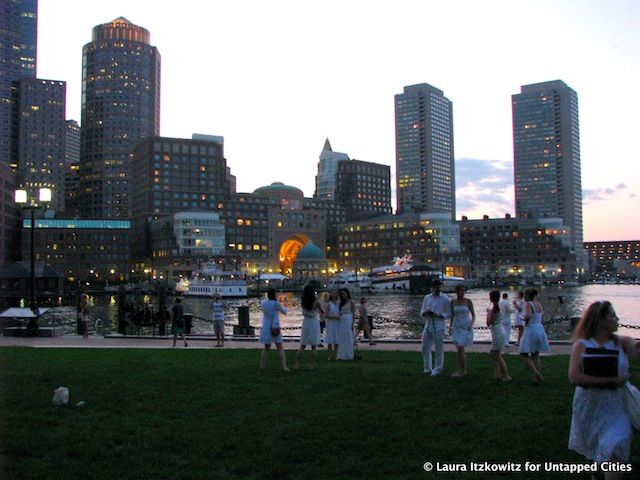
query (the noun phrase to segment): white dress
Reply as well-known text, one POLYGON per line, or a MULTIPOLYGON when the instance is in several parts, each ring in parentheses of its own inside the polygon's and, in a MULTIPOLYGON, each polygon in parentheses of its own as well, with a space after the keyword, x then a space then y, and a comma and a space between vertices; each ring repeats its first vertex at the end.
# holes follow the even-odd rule
POLYGON ((456 346, 471 346, 473 343, 473 329, 472 320, 470 316, 470 311, 467 305, 453 305, 453 312, 454 316, 453 323, 453 339, 456 346))
POLYGON ((504 348, 505 342, 505 332, 503 320, 503 314, 499 309, 496 314, 496 318, 494 322, 490 327, 492 339, 491 352, 500 352, 504 348))
POLYGON ((523 327, 525 326, 524 315, 525 302, 522 300, 517 300, 517 307, 515 308, 515 312, 514 325, 523 327))
MULTIPOLYGON (((601 462, 606 462, 613 456, 624 462, 629 461, 630 447, 633 432, 630 420, 624 408, 622 388, 611 389, 607 388, 585 388, 578 386, 575 391, 573 401, 571 426, 568 448, 576 451, 592 461, 601 462)), ((628 361, 622 346, 611 340, 602 347, 618 350, 618 375, 623 376, 628 374, 628 361)), ((579 340, 587 347, 600 347, 593 339, 589 340, 579 340)))
POLYGON ((287 309, 281 305, 277 300, 265 300, 260 303, 263 311, 263 319, 259 342, 264 344, 277 343, 282 343, 282 334, 275 336, 271 334, 271 328, 280 328, 279 313, 287 314, 287 309))
POLYGON ((520 343, 519 352, 523 354, 543 352, 549 352, 550 350, 545 330, 542 324, 542 312, 535 311, 535 304, 529 301, 532 312, 527 325, 525 327, 520 343))
POLYGON ((310 345, 314 346, 320 344, 320 323, 316 311, 312 310, 307 310, 303 308, 303 319, 300 340, 301 345, 310 345))
POLYGON ((338 349, 337 360, 354 360, 354 345, 353 322, 353 316, 350 303, 346 303, 340 311, 340 316, 338 342, 338 349))
POLYGON ((325 318, 325 343, 329 345, 332 344, 339 344, 339 326, 340 322, 338 318, 330 318, 331 316, 339 314, 339 305, 333 302, 327 302, 327 308, 325 318))

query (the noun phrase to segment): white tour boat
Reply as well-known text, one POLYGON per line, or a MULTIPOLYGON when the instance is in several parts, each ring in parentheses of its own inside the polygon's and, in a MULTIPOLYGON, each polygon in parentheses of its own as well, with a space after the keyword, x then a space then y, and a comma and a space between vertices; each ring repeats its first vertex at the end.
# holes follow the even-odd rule
POLYGON ((395 258, 393 264, 374 268, 369 275, 371 282, 371 291, 375 292, 398 293, 426 293, 429 289, 433 280, 438 279, 442 281, 442 290, 446 292, 452 292, 457 284, 465 284, 465 279, 461 277, 446 275, 434 268, 427 265, 414 265, 410 254, 405 256, 395 258))
POLYGON ((365 291, 370 291, 372 286, 370 277, 365 275, 359 275, 354 272, 339 272, 332 278, 330 280, 328 284, 328 290, 345 288, 352 293, 359 293, 365 291))
POLYGON ((247 298, 247 283, 246 276, 240 272, 234 271, 225 271, 220 269, 215 262, 205 262, 199 270, 193 272, 192 278, 188 280, 182 279, 176 286, 176 291, 182 291, 183 295, 188 296, 199 296, 211 298, 215 293, 219 294, 223 298, 247 298))

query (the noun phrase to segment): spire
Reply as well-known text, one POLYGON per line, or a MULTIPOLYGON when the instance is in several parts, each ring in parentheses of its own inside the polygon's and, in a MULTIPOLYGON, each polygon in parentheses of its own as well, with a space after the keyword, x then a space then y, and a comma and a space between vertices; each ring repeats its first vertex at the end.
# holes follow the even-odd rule
POLYGON ((323 151, 332 151, 332 148, 329 141, 328 136, 324 144, 323 151))

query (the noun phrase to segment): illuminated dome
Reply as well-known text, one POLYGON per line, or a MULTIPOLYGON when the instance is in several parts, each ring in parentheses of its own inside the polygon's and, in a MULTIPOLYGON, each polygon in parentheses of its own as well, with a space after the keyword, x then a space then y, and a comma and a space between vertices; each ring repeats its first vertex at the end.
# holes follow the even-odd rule
POLYGON ((281 182, 273 182, 271 185, 260 187, 252 192, 255 194, 282 199, 300 199, 304 198, 303 191, 296 187, 287 185, 281 182))
POLYGON ((321 248, 316 245, 312 242, 308 242, 304 247, 300 249, 297 255, 297 261, 314 260, 321 260, 325 259, 325 255, 321 248))

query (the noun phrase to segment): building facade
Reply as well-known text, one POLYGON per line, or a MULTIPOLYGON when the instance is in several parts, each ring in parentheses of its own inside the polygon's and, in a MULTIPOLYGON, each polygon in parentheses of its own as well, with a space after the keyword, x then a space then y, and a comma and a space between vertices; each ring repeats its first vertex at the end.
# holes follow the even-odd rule
POLYGON ((130 214, 130 188, 133 171, 133 148, 141 139, 160 135, 160 55, 156 47, 150 45, 150 33, 145 29, 135 25, 121 17, 109 23, 96 26, 93 30, 92 41, 83 47, 80 189, 82 213, 87 218, 128 218, 130 214))
POLYGON ((616 241, 584 242, 584 250, 589 253, 590 268, 591 272, 597 280, 615 279, 616 281, 622 279, 638 279, 640 276, 640 240, 634 240, 630 241, 616 241))
POLYGON ((50 208, 57 211, 65 211, 65 149, 67 130, 65 117, 66 103, 66 82, 31 78, 17 81, 18 145, 17 167, 18 181, 33 197, 37 198, 37 190, 42 187, 52 188, 52 199, 50 208))
MULTIPOLYGON (((125 281, 131 277, 132 271, 130 244, 131 224, 129 220, 36 219, 34 251, 36 261, 44 262, 62 274, 67 281, 74 282, 79 281, 100 283, 125 281)), ((24 219, 22 226, 22 259, 27 262, 30 258, 30 235, 31 219, 24 219)))
POLYGON ((0 265, 7 264, 18 260, 19 253, 15 247, 18 243, 18 209, 14 199, 14 192, 16 188, 15 174, 7 163, 0 162, 0 265))
POLYGON ((349 221, 392 213, 390 175, 390 166, 357 160, 339 161, 336 178, 335 201, 344 207, 347 220, 349 221))
POLYGON ((404 87, 403 93, 395 95, 396 176, 397 213, 422 212, 440 212, 449 213, 455 219, 455 174, 452 102, 444 96, 443 91, 424 83, 404 87))
POLYGON ((576 256, 571 247, 570 229, 564 225, 562 219, 556 218, 535 219, 531 218, 513 218, 508 214, 505 218, 490 219, 487 215, 482 219, 470 220, 464 216, 459 223, 461 251, 469 260, 469 276, 478 280, 482 283, 490 283, 496 281, 522 282, 561 281, 583 273, 576 264, 576 256))
POLYGON ((2 0, 0 4, 0 150, 0 162, 9 164, 15 169, 17 165, 17 114, 15 110, 17 101, 16 94, 16 82, 23 78, 36 78, 37 50, 37 20, 38 4, 37 0, 2 0))
POLYGON ((341 162, 349 160, 349 156, 346 153, 334 152, 327 137, 322 151, 319 156, 318 171, 316 178, 316 187, 314 197, 319 200, 334 201, 336 198, 336 193, 338 166, 341 162))
POLYGON ((576 92, 559 80, 521 86, 521 93, 512 95, 515 191, 516 215, 534 217, 560 217, 571 231, 572 248, 577 252, 582 252, 583 239, 581 170, 578 98, 576 92))

